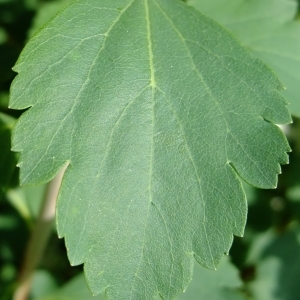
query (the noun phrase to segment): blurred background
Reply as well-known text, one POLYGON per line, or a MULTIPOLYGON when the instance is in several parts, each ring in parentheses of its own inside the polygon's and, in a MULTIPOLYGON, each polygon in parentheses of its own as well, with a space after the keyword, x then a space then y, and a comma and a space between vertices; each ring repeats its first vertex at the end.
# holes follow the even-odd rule
MULTIPOLYGON (((300 122, 298 110, 292 110, 294 123, 283 127, 293 150, 290 154, 290 164, 282 167, 282 173, 279 177, 278 188, 273 190, 258 190, 244 183, 249 205, 248 220, 244 238, 235 237, 229 258, 224 258, 218 271, 210 271, 197 266, 195 270, 195 277, 188 291, 177 298, 180 299, 207 299, 300 300, 300 122)), ((70 0, 44 1, 38 0, 0 0, 0 187, 0 300, 11 300, 18 284, 18 278, 23 266, 24 254, 38 216, 45 191, 45 186, 29 187, 18 187, 17 154, 10 152, 10 144, 11 130, 16 119, 23 112, 8 110, 9 89, 15 74, 12 69, 24 45, 39 29, 61 9, 72 1, 70 0)), ((28 299, 79 299, 88 299, 92 296, 85 285, 81 266, 70 268, 63 240, 59 240, 56 233, 54 224, 41 260, 34 272, 33 279, 28 299)), ((287 46, 293 48, 294 59, 300 63, 300 40, 299 13, 297 9, 285 23, 294 24, 293 34, 295 43, 287 46)), ((300 106, 300 82, 295 74, 293 89, 298 96, 291 100, 293 107, 300 106)), ((292 3, 297 8, 298 2, 289 0, 259 0, 271 4, 270 11, 277 5, 287 2, 292 3)), ((285 31, 279 36, 286 35, 286 39, 290 39, 290 31, 285 31)), ((250 43, 244 45, 254 52, 250 43)), ((299 67, 294 73, 300 74, 299 67)), ((227 28, 234 33, 234 28, 227 28)), ((227 0, 221 0, 226 4, 227 0)), ((237 36, 242 33, 236 32, 237 36)))

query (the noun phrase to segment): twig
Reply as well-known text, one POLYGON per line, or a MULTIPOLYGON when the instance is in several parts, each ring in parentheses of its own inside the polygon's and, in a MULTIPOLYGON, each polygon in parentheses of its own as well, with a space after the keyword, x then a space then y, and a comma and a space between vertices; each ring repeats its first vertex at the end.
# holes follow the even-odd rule
POLYGON ((42 205, 38 218, 34 226, 31 236, 28 243, 19 277, 19 284, 14 294, 13 300, 27 300, 30 292, 33 274, 35 269, 39 264, 50 237, 54 222, 55 214, 56 201, 63 176, 67 166, 65 166, 48 185, 42 205))

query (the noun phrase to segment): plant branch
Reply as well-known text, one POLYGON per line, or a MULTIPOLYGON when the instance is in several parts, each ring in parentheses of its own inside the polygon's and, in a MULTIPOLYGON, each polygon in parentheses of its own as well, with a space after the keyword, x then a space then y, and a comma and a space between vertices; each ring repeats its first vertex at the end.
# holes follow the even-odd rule
POLYGON ((19 284, 14 294, 13 300, 27 300, 29 295, 32 281, 33 274, 35 269, 39 264, 44 252, 51 234, 55 217, 55 213, 56 201, 63 176, 67 166, 65 166, 48 185, 41 208, 38 218, 35 224, 32 232, 31 237, 28 243, 19 277, 19 284))

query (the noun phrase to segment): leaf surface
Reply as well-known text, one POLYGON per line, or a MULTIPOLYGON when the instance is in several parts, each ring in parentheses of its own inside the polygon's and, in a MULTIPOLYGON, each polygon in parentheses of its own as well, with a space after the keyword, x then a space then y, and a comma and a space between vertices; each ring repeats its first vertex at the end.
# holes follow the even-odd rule
POLYGON ((19 164, 22 184, 35 184, 50 181, 63 166, 68 163, 58 200, 57 221, 59 235, 65 239, 70 261, 74 266, 85 262, 85 275, 94 295, 105 291, 108 299, 154 299, 159 295, 164 299, 173 299, 191 280, 194 258, 205 267, 215 268, 223 255, 229 251, 234 234, 242 236, 246 219, 246 201, 239 176, 251 184, 263 188, 275 188, 281 163, 287 163, 289 147, 280 129, 273 124, 290 123, 290 117, 285 101, 278 91, 282 86, 270 70, 251 56, 221 27, 192 8, 178 0, 82 0, 68 7, 32 38, 22 53, 14 69, 19 73, 12 86, 10 104, 13 109, 31 108, 18 120, 13 137, 13 150, 22 152, 19 164))
POLYGON ((188 0, 187 2, 220 23, 237 37, 241 43, 249 49, 258 58, 265 62, 278 76, 286 89, 282 92, 290 104, 290 108, 293 115, 300 116, 300 71, 300 20, 296 18, 298 11, 298 3, 294 0, 216 0, 209 1, 195 0, 188 0))
MULTIPOLYGON (((242 282, 239 276, 238 271, 234 265, 230 262, 229 258, 224 257, 221 261, 217 271, 205 269, 197 264, 194 270, 193 279, 190 285, 186 291, 175 298, 177 300, 197 300, 202 299, 225 300, 244 300, 246 299, 239 290, 242 288, 242 282)), ((42 297, 34 298, 34 300, 94 300, 92 299, 101 300, 105 298, 103 294, 93 298, 86 285, 85 279, 83 273, 73 278, 62 287, 53 292, 49 293, 42 297)))

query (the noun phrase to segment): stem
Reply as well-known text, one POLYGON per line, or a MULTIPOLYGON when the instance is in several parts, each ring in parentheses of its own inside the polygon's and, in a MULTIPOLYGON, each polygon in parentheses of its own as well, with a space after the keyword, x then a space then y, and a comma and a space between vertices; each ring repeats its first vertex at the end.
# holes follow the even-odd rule
POLYGON ((33 274, 35 269, 39 264, 43 255, 44 251, 46 247, 51 234, 55 217, 55 213, 56 201, 63 176, 67 166, 65 166, 48 185, 45 195, 38 218, 35 224, 30 238, 28 243, 19 277, 19 284, 13 296, 13 300, 27 300, 30 292, 33 274))

